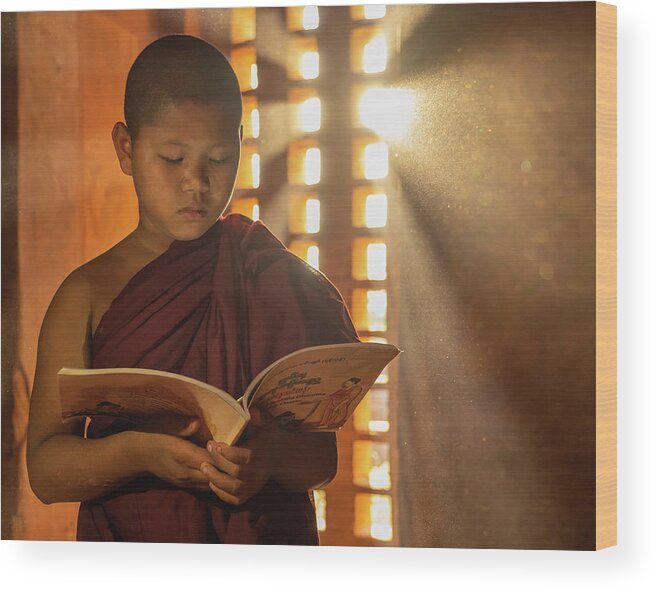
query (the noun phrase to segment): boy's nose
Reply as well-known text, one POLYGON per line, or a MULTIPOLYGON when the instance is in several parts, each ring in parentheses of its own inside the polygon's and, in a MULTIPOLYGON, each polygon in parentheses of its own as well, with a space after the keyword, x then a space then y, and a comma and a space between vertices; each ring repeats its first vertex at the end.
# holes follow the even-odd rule
POLYGON ((199 165, 194 166, 190 165, 185 171, 182 181, 182 188, 186 191, 202 193, 209 191, 210 187, 208 172, 205 166, 199 165))

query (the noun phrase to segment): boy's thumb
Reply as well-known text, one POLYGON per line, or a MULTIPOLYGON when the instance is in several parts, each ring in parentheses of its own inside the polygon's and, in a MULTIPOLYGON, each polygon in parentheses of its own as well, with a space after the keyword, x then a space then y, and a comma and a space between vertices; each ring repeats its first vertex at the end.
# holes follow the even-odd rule
POLYGON ((200 422, 198 418, 194 417, 188 421, 186 426, 178 433, 179 436, 186 437, 190 436, 194 434, 199 430, 200 422))

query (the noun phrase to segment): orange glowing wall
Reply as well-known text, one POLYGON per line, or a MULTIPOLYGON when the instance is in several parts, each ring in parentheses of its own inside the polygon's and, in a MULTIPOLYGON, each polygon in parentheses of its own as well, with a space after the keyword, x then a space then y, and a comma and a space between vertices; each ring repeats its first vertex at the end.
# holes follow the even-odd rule
POLYGON ((141 48, 157 36, 152 11, 90 12, 23 13, 16 15, 18 140, 17 145, 17 269, 18 273, 16 358, 12 382, 15 404, 14 426, 17 449, 20 455, 17 474, 9 481, 4 481, 6 497, 14 497, 16 513, 3 515, 11 521, 3 524, 13 539, 72 539, 75 535, 77 504, 42 505, 31 492, 25 470, 25 435, 29 397, 34 373, 39 329, 48 305, 59 284, 73 269, 107 249, 134 228, 137 220, 136 200, 130 179, 120 172, 110 139, 113 123, 121 119, 125 76, 134 58, 141 48))

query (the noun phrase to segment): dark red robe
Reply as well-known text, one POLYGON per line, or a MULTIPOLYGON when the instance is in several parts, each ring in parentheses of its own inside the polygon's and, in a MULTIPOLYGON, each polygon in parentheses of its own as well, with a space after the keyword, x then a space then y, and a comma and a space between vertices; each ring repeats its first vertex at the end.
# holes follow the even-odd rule
MULTIPOLYGON (((200 238, 192 241, 173 241, 168 250, 138 272, 121 291, 102 318, 93 337, 92 368, 139 367, 175 372, 207 382, 239 397, 256 374, 273 361, 297 349, 315 345, 358 341, 358 336, 340 293, 327 279, 293 254, 261 223, 233 213, 222 218, 200 238)), ((289 492, 271 479, 257 495, 237 508, 221 501, 210 491, 204 493, 187 492, 153 477, 134 480, 126 488, 94 501, 82 503, 79 514, 77 540, 164 542, 275 544, 318 545, 315 515, 309 493, 289 492)), ((87 436, 100 438, 118 430, 117 424, 98 421, 91 422, 87 436)))

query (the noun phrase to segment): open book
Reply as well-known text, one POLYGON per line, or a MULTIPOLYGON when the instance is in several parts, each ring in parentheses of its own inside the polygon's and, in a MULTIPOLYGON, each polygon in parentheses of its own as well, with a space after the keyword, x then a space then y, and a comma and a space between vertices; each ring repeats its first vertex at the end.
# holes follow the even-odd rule
POLYGON ((136 368, 89 369, 62 368, 58 373, 63 420, 84 417, 111 416, 136 424, 144 423, 149 417, 166 412, 198 416, 202 421, 201 430, 216 440, 234 444, 250 420, 249 408, 256 408, 265 420, 275 420, 283 428, 307 431, 335 431, 343 426, 388 363, 401 352, 395 345, 366 342, 317 346, 298 350, 274 362, 259 373, 250 384, 241 398, 236 401, 229 393, 195 379, 164 371, 136 368))

